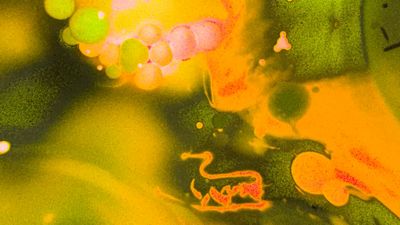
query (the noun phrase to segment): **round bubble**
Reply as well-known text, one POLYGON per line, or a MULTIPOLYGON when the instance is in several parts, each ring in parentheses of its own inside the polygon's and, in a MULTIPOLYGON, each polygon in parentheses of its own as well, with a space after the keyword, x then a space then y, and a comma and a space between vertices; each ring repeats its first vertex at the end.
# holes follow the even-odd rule
POLYGON ((153 24, 146 24, 141 27, 138 33, 138 35, 139 39, 146 43, 146 44, 151 45, 158 41, 161 38, 162 34, 161 28, 153 24))
POLYGON ((135 76, 134 81, 137 87, 143 90, 149 91, 157 88, 161 85, 162 79, 162 74, 161 69, 157 66, 153 64, 145 64, 140 68, 135 76))
POLYGON ((133 72, 137 69, 139 64, 143 64, 147 62, 149 57, 148 48, 139 41, 140 40, 134 39, 129 39, 125 41, 124 41, 120 49, 120 63, 124 71, 128 72, 129 73, 133 72))
POLYGON ((93 44, 92 43, 100 42, 105 39, 108 33, 109 27, 109 23, 106 18, 105 13, 101 11, 94 8, 84 8, 77 10, 71 18, 69 23, 72 34, 74 38, 80 42, 93 44))
POLYGON ((45 0, 44 4, 47 14, 56 19, 63 20, 69 18, 73 13, 75 9, 75 1, 73 0, 45 0))
POLYGON ((77 45, 79 43, 72 35, 71 31, 69 27, 68 27, 64 29, 63 30, 61 34, 61 38, 64 43, 71 46, 77 45))
POLYGON ((115 65, 113 65, 108 67, 107 67, 105 71, 108 78, 109 77, 111 79, 118 79, 121 75, 121 71, 119 67, 115 65))
POLYGON ((193 32, 195 36, 197 45, 197 50, 200 51, 208 51, 216 49, 220 43, 222 39, 222 31, 219 25, 214 22, 210 21, 201 21, 191 25, 191 29, 193 32))
POLYGON ((172 58, 173 58, 171 49, 167 42, 161 41, 152 46, 150 50, 150 60, 155 63, 159 64, 161 66, 165 66, 169 64, 172 60, 172 58))
POLYGON ((196 52, 196 40, 194 34, 191 29, 187 26, 178 26, 172 30, 168 36, 168 40, 173 54, 173 57, 178 60, 185 60, 191 58, 196 52))

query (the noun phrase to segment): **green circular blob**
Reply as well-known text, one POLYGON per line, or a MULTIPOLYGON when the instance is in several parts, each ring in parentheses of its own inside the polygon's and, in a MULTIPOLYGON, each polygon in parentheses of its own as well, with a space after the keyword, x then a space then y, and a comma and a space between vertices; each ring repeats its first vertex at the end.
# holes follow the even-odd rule
POLYGON ((124 71, 129 72, 129 73, 133 72, 137 69, 138 65, 139 64, 143 63, 142 64, 147 62, 149 57, 148 48, 139 41, 140 40, 134 39, 129 39, 125 41, 124 41, 120 49, 120 63, 124 71))
POLYGON ((69 27, 68 27, 64 29, 63 30, 61 34, 61 37, 62 41, 68 45, 73 46, 78 44, 78 42, 72 35, 71 31, 69 27))
POLYGON ((109 24, 105 16, 104 12, 94 8, 83 8, 78 10, 77 10, 71 18, 69 22, 71 32, 74 38, 80 42, 91 44, 101 41, 106 38, 109 28, 109 24))
POLYGON ((121 71, 119 67, 115 65, 113 65, 108 67, 107 67, 105 71, 108 78, 109 77, 111 79, 118 79, 121 75, 121 71))
POLYGON ((271 95, 269 101, 269 109, 273 116, 283 121, 290 122, 294 121, 298 119, 304 115, 309 105, 309 94, 307 90, 302 86, 298 84, 292 83, 280 83, 275 89, 271 95))
POLYGON ((47 14, 56 19, 63 20, 69 18, 73 13, 75 9, 75 1, 73 0, 45 0, 44 4, 47 14))

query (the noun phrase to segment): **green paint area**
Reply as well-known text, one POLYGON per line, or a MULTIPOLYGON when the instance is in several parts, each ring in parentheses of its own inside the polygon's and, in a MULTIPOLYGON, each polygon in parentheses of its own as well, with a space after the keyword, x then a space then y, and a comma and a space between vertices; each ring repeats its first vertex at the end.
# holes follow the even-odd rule
POLYGON ((273 18, 274 24, 268 32, 268 37, 274 37, 278 40, 280 31, 285 31, 292 46, 290 51, 277 53, 286 56, 283 58, 293 65, 293 79, 299 81, 314 80, 366 69, 366 57, 363 50, 363 43, 361 23, 361 0, 330 0, 296 1, 279 0, 275 1, 269 1, 264 8, 273 14, 271 15, 266 14, 266 18, 273 18))
POLYGON ((220 149, 224 148, 234 140, 233 137, 238 131, 238 129, 243 123, 239 116, 235 114, 219 112, 212 108, 204 96, 196 97, 191 101, 184 104, 180 105, 175 108, 171 107, 166 112, 167 116, 166 121, 169 121, 169 124, 176 132, 177 137, 187 146, 194 149, 204 150, 205 148, 216 147, 220 149), (201 123, 201 128, 196 126, 201 123))
POLYGON ((400 15, 398 10, 400 7, 400 2, 392 0, 383 2, 379 1, 365 1, 364 10, 364 16, 365 20, 363 24, 365 43, 367 49, 370 71, 377 85, 383 96, 397 118, 400 118, 400 56, 400 15), (385 8, 383 3, 387 3, 385 8))
MULTIPOLYGON (((49 117, 49 105, 56 101, 59 95, 59 88, 56 86, 52 86, 46 81, 40 78, 40 74, 32 74, 32 76, 19 80, 12 85, 0 91, 0 124, 1 130, 7 129, 15 129, 19 130, 28 129, 38 126, 41 122, 49 117)), ((46 72, 50 72, 48 71, 37 71, 37 73, 46 72)))
POLYGON ((60 34, 60 38, 62 41, 64 43, 70 46, 73 46, 78 44, 79 43, 73 36, 70 28, 68 27, 64 29, 63 29, 61 33, 60 34))
POLYGON ((203 100, 201 101, 196 101, 178 110, 178 113, 171 112, 176 118, 172 120, 177 124, 170 124, 180 130, 177 134, 184 142, 193 147, 200 146, 204 146, 204 145, 212 135, 214 128, 212 122, 213 117, 217 113, 209 105, 208 101, 203 100), (203 124, 202 129, 199 129, 195 126, 199 122, 203 124))
POLYGON ((264 213, 262 218, 260 224, 265 225, 319 225, 325 225, 330 224, 328 217, 329 213, 322 211, 318 211, 300 201, 286 200, 283 200, 274 202, 274 207, 264 213))
POLYGON ((93 8, 81 8, 76 11, 69 21, 69 25, 73 36, 77 41, 85 43, 90 43, 88 44, 99 42, 105 39, 108 33, 109 28, 109 24, 106 18, 105 13, 97 9, 93 8))
MULTIPOLYGON (((84 182, 53 172, 46 172, 35 170, 35 172, 39 172, 39 176, 37 173, 34 180, 27 180, 22 183, 14 182, 11 184, 6 184, 2 183, 3 194, 0 198, 3 204, 2 212, 7 215, 0 218, 1 224, 9 224, 28 225, 37 224, 72 225, 76 224, 85 225, 105 225, 104 218, 99 211, 99 206, 104 207, 111 204, 117 204, 111 199, 109 195, 98 188, 91 186, 84 182)), ((38 163, 38 161, 34 161, 29 166, 31 170, 35 167, 33 163, 38 163)))
POLYGON ((294 121, 298 119, 305 114, 309 105, 309 93, 302 85, 294 83, 279 83, 275 88, 272 93, 269 99, 269 108, 273 116, 283 121, 290 122, 294 121))
POLYGON ((61 20, 69 18, 73 13, 75 9, 75 1, 73 0, 45 0, 44 4, 46 12, 53 18, 61 20))
POLYGON ((65 55, 59 54, 64 57, 59 61, 54 59, 37 63, 18 71, 4 75, 4 79, 0 81, 0 137, 7 140, 15 144, 28 143, 38 141, 47 130, 51 129, 55 120, 58 120, 68 106, 77 96, 86 92, 93 83, 92 76, 94 71, 84 65, 80 62, 72 59, 65 55), (71 68, 71 63, 77 66, 71 68))
POLYGON ((128 39, 121 45, 120 54, 120 63, 122 67, 123 70, 130 73, 136 71, 138 67, 139 64, 143 64, 147 62, 149 57, 148 48, 139 41, 140 40, 134 39, 128 39))

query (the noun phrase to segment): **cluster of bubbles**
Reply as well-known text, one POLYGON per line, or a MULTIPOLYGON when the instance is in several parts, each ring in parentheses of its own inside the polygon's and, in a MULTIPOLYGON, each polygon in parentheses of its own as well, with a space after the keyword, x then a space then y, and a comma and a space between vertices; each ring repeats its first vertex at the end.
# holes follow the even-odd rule
MULTIPOLYGON (((174 72, 180 62, 187 60, 199 53, 213 50, 217 48, 222 39, 222 22, 212 19, 206 19, 188 24, 183 24, 173 27, 169 32, 163 32, 161 26, 155 22, 142 23, 138 28, 136 32, 128 35, 119 36, 110 32, 110 23, 109 18, 114 12, 106 12, 94 7, 77 7, 74 0, 45 0, 45 8, 47 13, 52 17, 60 20, 69 19, 69 24, 61 33, 62 41, 68 45, 73 46, 77 45, 81 53, 90 58, 97 58, 98 66, 99 71, 104 69, 107 76, 112 79, 117 79, 123 76, 130 76, 137 87, 144 90, 152 90, 162 85, 163 77, 174 72)), ((118 1, 113 5, 119 6, 118 1)))

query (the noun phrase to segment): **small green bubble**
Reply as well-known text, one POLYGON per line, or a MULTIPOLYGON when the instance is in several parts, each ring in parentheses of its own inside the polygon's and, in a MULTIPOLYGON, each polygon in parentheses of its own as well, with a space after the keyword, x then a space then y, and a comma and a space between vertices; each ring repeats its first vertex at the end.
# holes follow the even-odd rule
POLYGON ((44 4, 47 14, 56 19, 63 20, 69 18, 73 13, 75 9, 75 1, 73 0, 45 0, 44 4))
POLYGON ((119 67, 115 65, 113 65, 108 67, 107 67, 105 71, 108 78, 109 77, 111 79, 118 79, 121 75, 121 71, 119 67))
POLYGON ((64 29, 63 29, 61 34, 61 38, 64 43, 71 46, 77 45, 79 43, 72 35, 71 31, 69 27, 68 27, 64 29))
POLYGON ((143 64, 147 62, 149 57, 148 48, 144 45, 138 40, 134 39, 128 39, 121 45, 120 54, 120 63, 124 71, 129 72, 129 73, 134 72, 137 68, 139 64, 143 64))

